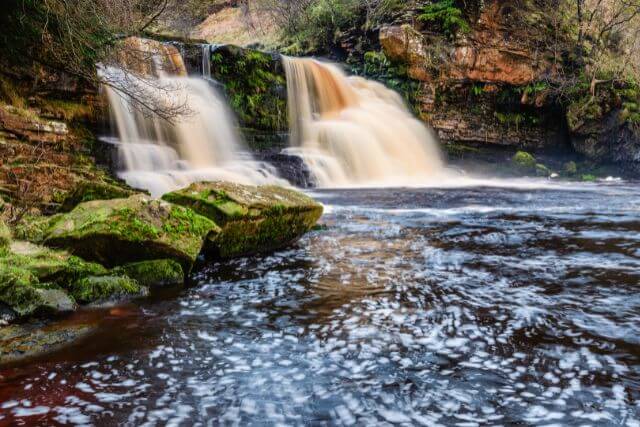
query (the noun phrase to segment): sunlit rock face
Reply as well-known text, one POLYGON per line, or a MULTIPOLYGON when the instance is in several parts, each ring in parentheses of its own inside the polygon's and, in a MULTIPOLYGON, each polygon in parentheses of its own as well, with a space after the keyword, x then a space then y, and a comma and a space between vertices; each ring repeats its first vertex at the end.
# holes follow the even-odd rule
POLYGON ((437 79, 456 81, 472 81, 514 85, 526 85, 539 79, 544 75, 554 72, 551 63, 542 56, 532 51, 508 30, 503 25, 514 11, 513 7, 506 2, 490 2, 484 8, 479 18, 468 35, 461 35, 446 53, 448 60, 438 66, 439 76, 429 70, 429 64, 438 58, 431 58, 428 52, 429 40, 411 25, 393 26, 384 27, 380 31, 380 43, 388 58, 406 63, 408 67, 407 73, 409 77, 422 81, 431 81, 437 79))

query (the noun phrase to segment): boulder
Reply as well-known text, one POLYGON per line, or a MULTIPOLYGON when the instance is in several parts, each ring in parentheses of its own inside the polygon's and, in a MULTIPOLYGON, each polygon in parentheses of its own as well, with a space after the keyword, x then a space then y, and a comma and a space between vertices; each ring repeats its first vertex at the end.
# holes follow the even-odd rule
POLYGON ((54 250, 22 241, 15 241, 0 255, 0 302, 7 306, 20 317, 43 313, 47 314, 73 311, 76 306, 75 301, 67 295, 63 288, 83 277, 90 274, 106 274, 107 270, 97 264, 86 262, 64 251, 54 250))
POLYGON ((122 274, 136 280, 139 285, 152 288, 157 287, 179 285, 184 284, 184 274, 181 265, 175 261, 168 259, 144 261, 124 265, 113 270, 113 274, 122 274))
POLYGON ((138 296, 143 296, 147 294, 147 289, 139 285, 137 281, 126 276, 108 275, 109 276, 86 277, 79 280, 71 284, 69 288, 69 292, 79 303, 86 304, 96 302, 103 302, 108 300, 121 299, 125 297, 138 296))
POLYGON ((42 313, 53 314, 62 312, 73 311, 75 308, 75 303, 63 290, 48 284, 40 284, 37 277, 26 270, 15 267, 10 267, 3 264, 0 268, 0 302, 8 307, 20 317, 29 316, 38 313, 42 313))
POLYGON ((19 241, 13 241, 10 247, 10 251, 0 258, 0 269, 18 269, 32 275, 40 283, 50 283, 63 286, 80 278, 90 275, 102 275, 108 273, 104 267, 95 263, 87 262, 82 259, 72 255, 68 251, 55 250, 27 242, 19 241))
POLYGON ((298 239, 312 228, 321 216, 323 211, 322 205, 300 192, 275 186, 250 186, 224 182, 212 182, 208 183, 196 183, 184 189, 167 194, 163 198, 170 202, 188 207, 199 214, 209 218, 221 227, 221 231, 211 242, 212 253, 222 258, 228 258, 275 250, 288 245, 298 239))
POLYGON ((107 200, 121 198, 127 198, 137 193, 135 191, 124 187, 101 181, 83 181, 71 192, 66 196, 62 204, 61 212, 70 212, 74 207, 83 202, 98 200, 107 200))
POLYGON ((82 203, 70 212, 64 215, 51 226, 46 235, 45 244, 49 246, 64 248, 85 259, 98 262, 108 267, 112 267, 132 262, 159 259, 172 259, 180 263, 185 272, 189 272, 202 248, 206 239, 219 233, 219 228, 210 220, 184 207, 171 204, 161 200, 154 200, 144 195, 137 195, 124 199, 102 200, 82 203))
POLYGON ((511 161, 513 166, 519 171, 525 173, 531 172, 535 172, 537 163, 535 157, 529 153, 522 151, 518 151, 513 157, 511 161))

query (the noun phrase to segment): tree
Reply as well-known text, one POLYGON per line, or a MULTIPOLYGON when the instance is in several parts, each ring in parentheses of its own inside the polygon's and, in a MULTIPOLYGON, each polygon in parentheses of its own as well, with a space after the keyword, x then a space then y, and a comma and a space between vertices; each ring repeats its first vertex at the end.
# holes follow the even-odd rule
MULTIPOLYGON (((122 66, 122 58, 134 58, 149 63, 158 52, 151 49, 140 50, 138 45, 124 42, 132 36, 142 35, 167 10, 168 0, 5 0, 5 14, 0 17, 0 48, 4 60, 18 65, 29 66, 34 63, 51 70, 68 74, 96 87, 106 85, 130 97, 136 107, 149 113, 157 114, 168 120, 184 112, 184 107, 168 103, 165 96, 152 96, 159 91, 145 90, 144 85, 165 91, 174 90, 171 86, 144 75, 130 75, 131 69, 125 69, 124 74, 98 73, 96 67, 122 66)), ((140 68, 126 64, 132 69, 140 68)))

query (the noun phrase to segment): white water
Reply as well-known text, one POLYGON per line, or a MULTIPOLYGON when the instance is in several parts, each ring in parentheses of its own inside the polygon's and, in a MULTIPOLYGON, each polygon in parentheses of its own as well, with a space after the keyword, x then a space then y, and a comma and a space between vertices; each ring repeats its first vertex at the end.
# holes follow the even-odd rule
POLYGON ((291 147, 287 151, 302 158, 311 171, 320 187, 387 186, 419 186, 437 183, 452 173, 445 168, 436 138, 426 126, 411 115, 399 95, 378 83, 358 77, 347 77, 337 66, 312 59, 284 57, 284 63, 287 77, 288 97, 291 137, 291 147))
POLYGON ((155 197, 198 181, 225 180, 247 184, 288 183, 278 177, 273 168, 252 158, 244 148, 236 129, 236 122, 223 97, 203 78, 183 77, 186 73, 177 49, 168 56, 164 51, 172 47, 163 46, 163 50, 153 56, 155 78, 137 76, 114 67, 107 67, 100 70, 110 81, 123 81, 132 93, 145 95, 145 99, 152 99, 157 104, 182 113, 170 122, 154 114, 145 113, 135 106, 131 97, 109 87, 105 88, 109 101, 112 120, 116 127, 120 142, 119 151, 122 162, 122 169, 118 174, 132 186, 148 190, 155 197), (179 63, 177 75, 169 75, 161 64, 168 60, 173 64, 179 63))

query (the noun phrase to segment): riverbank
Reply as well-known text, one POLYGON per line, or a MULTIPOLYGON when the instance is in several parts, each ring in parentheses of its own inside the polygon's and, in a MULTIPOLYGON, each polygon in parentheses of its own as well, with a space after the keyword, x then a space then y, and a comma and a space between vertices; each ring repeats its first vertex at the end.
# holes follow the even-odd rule
MULTIPOLYGON (((202 256, 209 259, 227 259, 272 251, 289 245, 311 230, 322 214, 322 206, 303 194, 290 189, 268 186, 259 187, 219 182, 197 184, 165 196, 160 200, 141 194, 103 200, 104 193, 88 191, 81 199, 94 198, 98 200, 83 201, 68 212, 46 217, 23 218, 18 227, 12 230, 2 223, 2 246, 0 250, 0 300, 3 324, 14 323, 40 317, 61 317, 78 309, 79 305, 107 305, 145 296, 154 288, 184 285, 196 261, 202 256), (15 239, 16 235, 25 240, 15 239)), ((59 332, 54 325, 51 332, 25 346, 15 343, 33 339, 28 326, 5 329, 0 351, 0 363, 13 360, 24 346, 25 356, 57 346, 67 339, 75 339, 76 332, 59 332)))

